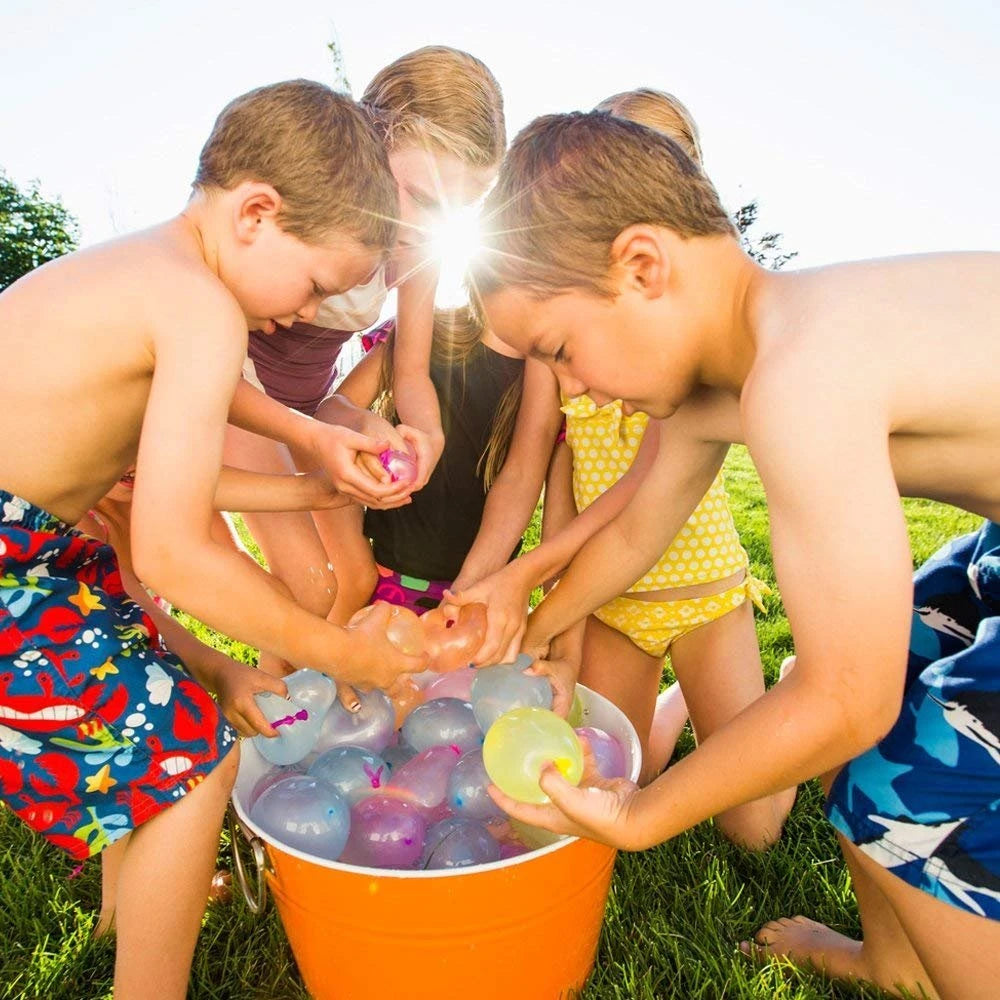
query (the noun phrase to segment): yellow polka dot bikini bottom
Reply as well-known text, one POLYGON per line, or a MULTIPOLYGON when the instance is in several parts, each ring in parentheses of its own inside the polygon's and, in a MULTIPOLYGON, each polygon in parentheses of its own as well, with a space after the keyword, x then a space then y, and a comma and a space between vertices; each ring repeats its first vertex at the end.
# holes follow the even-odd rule
POLYGON ((748 574, 736 585, 720 593, 674 601, 648 601, 638 600, 626 594, 607 603, 595 612, 595 616, 601 621, 624 634, 643 651, 654 657, 664 657, 675 640, 701 626, 716 620, 745 603, 748 598, 763 612, 763 598, 773 592, 765 583, 748 574))

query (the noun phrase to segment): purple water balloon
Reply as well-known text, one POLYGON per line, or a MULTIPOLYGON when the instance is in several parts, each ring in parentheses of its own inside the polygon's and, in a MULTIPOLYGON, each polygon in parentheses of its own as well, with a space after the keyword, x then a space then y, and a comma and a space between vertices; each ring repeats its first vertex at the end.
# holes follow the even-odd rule
POLYGON ((439 822, 428 829, 426 840, 419 867, 431 870, 457 868, 490 863, 499 859, 501 847, 490 834, 485 825, 476 820, 462 817, 453 817, 439 822))
POLYGON ((435 678, 423 688, 425 702, 443 697, 456 698, 467 702, 471 701, 471 695, 472 685, 477 673, 477 669, 470 667, 462 667, 456 670, 442 674, 434 674, 435 678))
POLYGON ((547 677, 528 675, 523 672, 533 663, 532 657, 520 653, 513 663, 496 665, 478 669, 471 689, 471 702, 476 719, 484 734, 501 715, 515 708, 530 707, 551 708, 553 698, 551 686, 547 677))
POLYGON ((486 790, 491 782, 484 767, 482 748, 477 748, 464 754, 455 766, 449 777, 445 801, 456 814, 469 818, 480 820, 494 819, 505 815, 489 796, 486 790))
POLYGON ((427 817, 438 812, 445 803, 449 779, 459 760, 459 750, 453 746, 434 746, 418 753, 392 774, 385 794, 408 802, 420 810, 427 817))
POLYGON ((578 736, 583 737, 589 745, 594 756, 598 772, 606 779, 618 778, 627 776, 627 766, 624 748, 618 740, 603 730, 595 727, 580 727, 575 730, 578 736))
POLYGON ((308 773, 326 781, 352 806, 364 798, 377 793, 388 782, 389 770, 384 758, 363 747, 347 745, 326 750, 309 765, 308 773))
POLYGON ((379 752, 391 742, 395 728, 395 712, 391 701, 382 690, 375 689, 369 692, 357 692, 361 705, 357 712, 350 712, 338 701, 334 702, 324 718, 315 747, 318 753, 336 746, 350 745, 359 746, 379 752))
POLYGON ((519 842, 513 841, 507 841, 499 844, 499 856, 500 860, 504 860, 522 855, 530 852, 531 848, 519 842))
POLYGON ((426 833, 426 823, 419 811, 407 802, 381 796, 373 796, 363 800, 351 810, 351 824, 350 835, 340 859, 346 863, 373 868, 406 869, 415 867, 422 854, 426 833))
POLYGON ((470 703, 454 698, 437 698, 417 707, 405 720, 401 730, 403 740, 419 751, 435 746, 448 745, 458 747, 461 753, 482 745, 483 737, 470 703))
POLYGON ((418 466, 416 461, 409 453, 392 449, 388 449, 379 454, 380 462, 389 474, 391 483, 399 482, 405 484, 413 483, 417 479, 418 466))
POLYGON ((277 782, 262 792, 250 811, 250 819, 279 843, 328 860, 336 860, 340 855, 348 839, 351 821, 348 805, 334 789, 321 779, 308 775, 294 775, 277 782))
POLYGON ((271 692, 259 691, 253 697, 261 712, 277 733, 277 737, 269 737, 259 734, 253 738, 253 742, 263 757, 272 763, 282 765, 297 763, 312 751, 317 742, 323 723, 322 715, 271 692))

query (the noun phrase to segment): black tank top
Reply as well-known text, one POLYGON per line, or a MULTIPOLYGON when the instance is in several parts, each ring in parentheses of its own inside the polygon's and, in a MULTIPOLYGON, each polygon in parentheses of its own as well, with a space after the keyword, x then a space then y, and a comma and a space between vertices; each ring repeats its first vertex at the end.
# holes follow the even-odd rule
POLYGON ((365 531, 372 540, 375 561, 399 573, 424 579, 454 581, 480 528, 486 496, 482 473, 476 471, 488 443, 492 424, 502 397, 514 381, 523 377, 524 359, 509 358, 478 343, 464 363, 450 366, 431 364, 430 373, 440 404, 445 443, 441 458, 424 488, 414 494, 410 505, 386 511, 370 509, 365 514, 365 531))

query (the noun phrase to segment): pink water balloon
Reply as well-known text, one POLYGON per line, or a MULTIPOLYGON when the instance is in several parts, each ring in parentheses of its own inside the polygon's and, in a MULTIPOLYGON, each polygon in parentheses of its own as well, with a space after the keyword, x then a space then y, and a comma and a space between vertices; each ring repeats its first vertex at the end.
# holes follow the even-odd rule
POLYGON ((470 703, 472 686, 477 674, 477 669, 470 667, 463 667, 454 671, 438 675, 422 689, 425 702, 442 697, 456 698, 470 703))
POLYGON ((379 454, 380 462, 389 474, 391 483, 399 483, 403 485, 409 485, 416 480, 418 472, 418 463, 409 453, 393 449, 388 449, 379 454))
POLYGON ((401 766, 391 775, 385 794, 408 802, 420 810, 425 817, 430 817, 440 811, 445 804, 449 779, 460 759, 458 748, 450 746, 433 746, 417 754, 401 766))
POLYGON ((407 869, 416 867, 422 854, 426 833, 426 823, 419 810, 407 802, 382 796, 375 796, 365 799, 352 809, 350 834, 340 859, 345 863, 374 868, 407 869))

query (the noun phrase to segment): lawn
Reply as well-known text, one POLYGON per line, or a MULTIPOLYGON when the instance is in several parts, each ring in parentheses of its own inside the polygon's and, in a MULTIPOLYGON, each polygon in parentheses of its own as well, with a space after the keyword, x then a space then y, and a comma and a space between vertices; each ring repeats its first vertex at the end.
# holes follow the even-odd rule
MULTIPOLYGON (((836 987, 817 975, 777 966, 756 967, 738 952, 735 944, 770 918, 803 912, 850 934, 857 932, 857 913, 832 832, 820 818, 820 795, 814 783, 803 787, 780 845, 760 856, 732 847, 715 834, 710 822, 645 854, 619 855, 595 971, 582 1000, 628 1000, 752 998, 756 1000, 879 997, 879 991, 836 987)), ((99 866, 93 861, 75 878, 73 862, 42 844, 5 810, 0 812, 0 840, 3 855, 0 909, 0 1000, 95 1000, 111 997, 112 944, 89 939, 99 898, 99 866)), ((239 900, 208 911, 195 957, 190 996, 196 1000, 307 1000, 274 908, 255 918, 239 900)), ((773 583, 766 511, 759 482, 744 449, 733 449, 727 464, 727 480, 738 524, 756 576, 773 583)), ((926 500, 904 502, 916 565, 948 538, 975 528, 980 519, 926 500)), ((773 598, 768 613, 757 620, 767 680, 774 681, 780 661, 792 649, 788 625, 779 601, 773 598)), ((224 836, 219 865, 231 868, 229 845, 224 836)), ((692 749, 689 735, 682 740, 681 753, 692 749)), ((381 1000, 374 980, 371 1000, 381 1000)))

